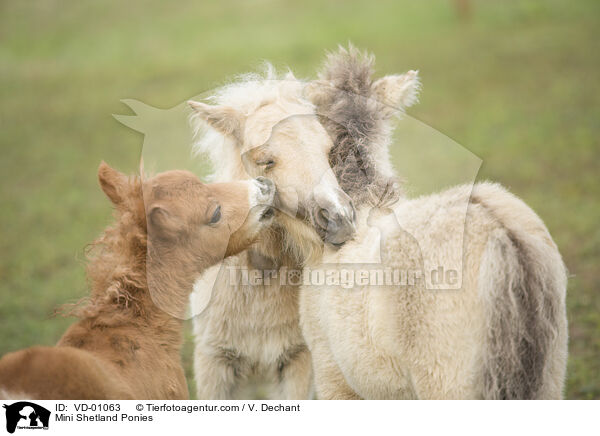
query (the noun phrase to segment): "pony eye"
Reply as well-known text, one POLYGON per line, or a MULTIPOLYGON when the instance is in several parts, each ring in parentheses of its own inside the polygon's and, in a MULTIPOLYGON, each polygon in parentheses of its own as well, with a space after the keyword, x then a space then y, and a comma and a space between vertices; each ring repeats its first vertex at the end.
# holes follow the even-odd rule
POLYGON ((257 161, 256 164, 257 166, 261 166, 265 167, 266 170, 272 168, 275 164, 274 160, 272 159, 265 159, 267 160, 257 161))
POLYGON ((215 210, 215 211, 212 216, 210 222, 210 224, 215 224, 220 221, 221 217, 221 207, 219 204, 215 210))

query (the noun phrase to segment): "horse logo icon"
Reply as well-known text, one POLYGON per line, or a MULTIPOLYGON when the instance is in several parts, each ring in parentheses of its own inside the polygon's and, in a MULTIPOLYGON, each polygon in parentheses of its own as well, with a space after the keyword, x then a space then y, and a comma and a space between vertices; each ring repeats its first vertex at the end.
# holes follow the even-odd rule
POLYGON ((6 429, 10 434, 14 433, 17 428, 22 429, 48 429, 50 416, 50 411, 43 407, 31 402, 21 401, 8 405, 4 405, 6 417, 6 429))

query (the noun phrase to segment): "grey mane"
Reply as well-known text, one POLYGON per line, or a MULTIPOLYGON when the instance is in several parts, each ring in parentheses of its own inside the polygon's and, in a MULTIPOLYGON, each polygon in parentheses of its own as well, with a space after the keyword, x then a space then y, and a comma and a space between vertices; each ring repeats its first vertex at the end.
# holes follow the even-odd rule
POLYGON ((373 155, 374 147, 382 147, 388 141, 389 133, 388 117, 375 97, 372 88, 372 78, 374 59, 372 55, 364 54, 350 45, 349 49, 340 48, 337 52, 329 54, 319 74, 319 79, 313 86, 319 87, 310 94, 322 124, 331 137, 334 145, 329 154, 329 162, 341 187, 352 199, 356 206, 365 204, 376 205, 387 205, 396 201, 400 196, 400 185, 396 177, 385 174, 373 155))

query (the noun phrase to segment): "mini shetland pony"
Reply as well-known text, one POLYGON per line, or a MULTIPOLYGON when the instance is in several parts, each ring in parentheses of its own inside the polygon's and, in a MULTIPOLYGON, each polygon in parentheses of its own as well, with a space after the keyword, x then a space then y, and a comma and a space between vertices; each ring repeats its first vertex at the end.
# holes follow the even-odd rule
POLYGON ((26 397, 33 399, 187 399, 188 392, 180 358, 183 315, 194 280, 206 268, 231 255, 248 248, 272 214, 270 207, 274 194, 273 183, 264 178, 235 183, 204 185, 193 174, 183 171, 170 171, 146 180, 130 179, 103 163, 99 169, 100 186, 116 208, 116 221, 95 243, 97 251, 88 268, 92 286, 89 304, 78 311, 79 321, 70 327, 55 347, 34 347, 7 354, 0 361, 0 398, 26 397))
POLYGON ((250 376, 270 382, 275 397, 289 399, 307 399, 311 396, 312 378, 310 355, 300 331, 298 305, 299 286, 282 280, 288 270, 299 270, 312 253, 318 258, 324 240, 332 244, 343 244, 354 232, 354 209, 349 197, 339 187, 328 161, 328 153, 334 144, 314 113, 314 105, 301 97, 302 84, 292 77, 282 81, 273 77, 248 76, 243 81, 224 87, 213 99, 218 105, 191 102, 196 121, 206 123, 210 130, 201 139, 200 149, 209 153, 217 170, 214 175, 217 181, 244 180, 267 173, 277 186, 276 212, 273 224, 257 244, 207 271, 198 288, 215 287, 210 303, 193 321, 196 336, 195 373, 199 399, 224 399, 240 397, 245 382, 250 376), (242 269, 276 272, 276 278, 259 283, 247 283, 233 279, 229 272, 242 269))
POLYGON ((352 197, 357 209, 357 232, 354 238, 338 251, 329 250, 316 267, 359 264, 365 253, 377 248, 381 253, 381 267, 401 271, 427 271, 426 265, 442 265, 445 270, 462 271, 461 288, 454 290, 432 290, 425 279, 399 286, 370 282, 347 290, 333 286, 307 286, 301 290, 300 307, 302 331, 313 356, 317 394, 323 399, 561 399, 563 391, 567 361, 566 270, 556 246, 543 222, 526 204, 497 184, 487 182, 454 187, 431 195, 410 199, 398 191, 393 199, 381 186, 394 177, 387 152, 392 115, 415 101, 419 83, 415 73, 398 76, 397 86, 389 86, 383 99, 379 96, 378 81, 371 80, 373 59, 352 48, 330 55, 310 95, 336 145, 329 158, 342 188, 352 197), (379 229, 382 245, 374 247, 372 229, 379 229), (468 205, 465 219, 463 205, 468 205))

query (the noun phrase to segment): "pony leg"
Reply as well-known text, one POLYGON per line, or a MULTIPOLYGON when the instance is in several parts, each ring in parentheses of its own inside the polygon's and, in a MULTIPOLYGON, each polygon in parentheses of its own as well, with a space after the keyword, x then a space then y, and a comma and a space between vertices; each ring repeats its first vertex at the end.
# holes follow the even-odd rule
POLYGON ((214 353, 204 353, 196 348, 194 359, 195 378, 197 389, 197 398, 202 399, 219 400, 232 399, 239 382, 241 381, 242 373, 238 364, 235 360, 227 358, 218 352, 214 353))
POLYGON ((343 374, 334 359, 325 342, 318 340, 313 343, 312 349, 316 392, 318 399, 327 400, 358 400, 362 399, 348 384, 343 374))
POLYGON ((312 370, 311 355, 307 347, 304 344, 301 348, 283 361, 279 363, 279 371, 280 379, 279 388, 280 394, 279 398, 290 400, 301 400, 312 399, 313 395, 313 375, 312 370))
POLYGON ((343 374, 335 361, 328 344, 328 339, 320 327, 319 319, 317 315, 319 307, 319 291, 313 288, 307 288, 301 290, 300 297, 300 323, 303 335, 311 354, 314 374, 314 382, 317 399, 361 399, 356 393, 348 384, 343 374))

